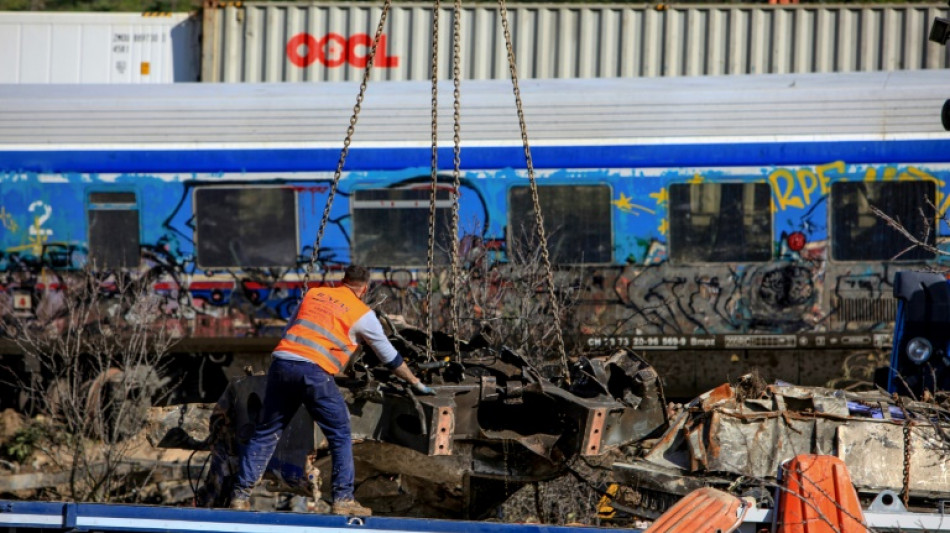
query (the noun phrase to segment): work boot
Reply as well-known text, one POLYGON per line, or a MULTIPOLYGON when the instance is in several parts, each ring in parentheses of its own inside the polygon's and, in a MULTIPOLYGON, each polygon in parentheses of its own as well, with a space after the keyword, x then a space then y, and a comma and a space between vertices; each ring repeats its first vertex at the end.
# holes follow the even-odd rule
POLYGON ((240 510, 245 511, 250 509, 249 499, 240 497, 232 497, 230 504, 230 509, 235 510, 240 510))
POLYGON ((332 514, 350 516, 372 516, 372 510, 359 504, 354 498, 350 500, 345 500, 335 501, 332 505, 332 514))

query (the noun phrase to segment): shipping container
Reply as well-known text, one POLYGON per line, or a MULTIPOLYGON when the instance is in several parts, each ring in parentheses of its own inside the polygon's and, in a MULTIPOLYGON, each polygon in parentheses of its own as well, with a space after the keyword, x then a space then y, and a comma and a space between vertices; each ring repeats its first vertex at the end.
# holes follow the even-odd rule
MULTIPOLYGON (((748 5, 583 4, 515 4, 507 9, 520 76, 531 78, 599 78, 939 69, 950 67, 950 48, 927 40, 932 18, 947 15, 947 5, 928 3, 881 5, 748 5)), ((360 79, 381 12, 381 3, 334 3, 239 2, 208 5, 203 14, 202 81, 231 82, 290 81, 354 81, 360 79)), ((386 80, 425 80, 430 78, 433 11, 427 4, 394 4, 380 42, 373 79, 386 80)), ((495 79, 509 76, 498 6, 486 4, 463 7, 460 36, 464 79, 495 79)), ((439 71, 442 78, 451 76, 453 9, 446 7, 439 12, 439 71)))
POLYGON ((0 12, 0 83, 159 83, 199 81, 199 24, 197 18, 186 13, 63 13, 38 12, 0 12))

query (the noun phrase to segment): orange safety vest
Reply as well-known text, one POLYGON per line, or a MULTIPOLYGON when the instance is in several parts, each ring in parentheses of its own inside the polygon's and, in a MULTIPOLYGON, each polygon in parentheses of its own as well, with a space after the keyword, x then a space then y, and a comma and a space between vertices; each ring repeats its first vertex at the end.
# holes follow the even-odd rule
POLYGON ((338 373, 346 364, 358 345, 350 339, 349 332, 352 325, 370 310, 349 288, 342 286, 314 288, 309 290, 300 306, 295 319, 286 332, 275 350, 292 353, 311 360, 332 375, 338 373))

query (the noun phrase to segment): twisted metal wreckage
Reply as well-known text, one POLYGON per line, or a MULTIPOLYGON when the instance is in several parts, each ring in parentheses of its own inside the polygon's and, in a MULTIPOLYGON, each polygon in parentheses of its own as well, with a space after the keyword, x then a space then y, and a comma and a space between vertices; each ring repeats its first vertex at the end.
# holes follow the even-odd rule
POLYGON ((685 494, 708 485, 755 498, 761 507, 773 507, 773 490, 783 464, 800 454, 834 455, 844 461, 864 507, 884 512, 904 512, 912 508, 933 510, 950 496, 950 410, 930 401, 913 401, 880 391, 852 392, 779 383, 765 387, 755 385, 752 376, 744 376, 735 387, 725 384, 696 398, 670 422, 670 427, 645 455, 631 462, 615 463, 613 470, 624 485, 636 488, 623 503, 636 508, 642 516, 656 517, 685 494))
MULTIPOLYGON (((577 456, 596 456, 659 433, 667 426, 666 408, 658 376, 643 360, 625 349, 603 358, 582 359, 572 367, 570 381, 559 384, 547 378, 523 356, 505 347, 492 346, 482 333, 460 344, 460 358, 452 358, 454 338, 437 332, 433 336, 434 361, 425 358, 425 331, 388 324, 390 339, 418 375, 423 375, 437 393, 433 396, 415 396, 375 362, 370 350, 357 357, 338 380, 351 414, 355 458, 358 464, 357 495, 379 511, 431 517, 481 517, 526 483, 552 479, 563 473, 565 464, 577 456), (381 477, 387 482, 365 484, 360 482, 381 477)), ((210 467, 197 496, 198 506, 226 506, 239 449, 250 435, 262 402, 265 376, 251 375, 232 381, 210 415, 210 435, 202 442, 182 432, 182 423, 166 434, 159 446, 211 449, 210 467)), ((329 478, 329 458, 325 438, 302 407, 288 426, 265 473, 268 490, 312 497, 318 510, 324 505, 320 497, 321 477, 329 478)))
MULTIPOLYGON (((391 494, 377 494, 381 503, 414 488, 419 499, 410 507, 389 510, 419 516, 482 516, 524 483, 555 478, 573 457, 623 452, 605 457, 636 456, 613 464, 612 507, 640 517, 656 518, 683 496, 707 485, 754 498, 760 507, 774 508, 773 494, 782 465, 801 454, 832 455, 843 460, 863 505, 873 511, 898 512, 939 507, 950 498, 950 413, 947 393, 919 389, 922 401, 881 390, 858 392, 776 383, 768 386, 754 375, 743 376, 733 385, 726 383, 694 399, 675 416, 668 415, 658 375, 645 361, 625 349, 603 358, 580 358, 563 384, 547 378, 525 358, 478 335, 460 347, 459 356, 453 359, 455 339, 440 333, 432 337, 436 357, 426 357, 427 333, 387 321, 391 340, 419 374, 426 375, 438 394, 420 398, 395 383, 365 355, 349 368, 342 384, 352 416, 357 458, 381 474, 401 474, 391 494)), ((261 404, 263 377, 250 377, 232 382, 211 416, 213 464, 198 500, 206 506, 223 505, 238 446, 249 433, 261 404)), ((893 381, 904 383, 929 367, 921 356, 910 366, 899 357, 911 338, 942 347, 947 297, 950 286, 942 276, 912 274, 898 277, 894 294, 901 299, 897 322, 908 326, 896 339, 891 369, 893 381)), ((302 410, 268 468, 275 488, 313 496, 318 503, 322 437, 302 410)), ((937 365, 950 364, 943 351, 937 365)))
MULTIPOLYGON (((933 402, 921 402, 877 392, 851 392, 781 383, 765 386, 749 375, 699 396, 669 420, 658 376, 646 362, 625 349, 603 358, 582 359, 571 370, 571 384, 558 384, 544 376, 522 356, 506 348, 491 346, 482 334, 462 344, 462 359, 427 361, 424 356, 425 333, 415 328, 390 326, 390 338, 419 373, 427 374, 437 395, 417 397, 396 382, 365 353, 339 382, 351 412, 355 456, 359 466, 358 493, 383 515, 481 518, 526 483, 554 479, 576 456, 605 456, 634 444, 646 450, 639 458, 613 462, 612 477, 623 488, 612 493, 613 507, 641 517, 656 518, 680 498, 701 487, 711 486, 756 499, 761 507, 770 507, 781 464, 800 454, 832 454, 845 461, 864 506, 889 511, 933 507, 950 496, 950 411, 933 402)), ((199 506, 226 506, 239 448, 251 433, 266 381, 261 374, 233 380, 210 415, 210 436, 202 442, 169 432, 161 446, 211 449, 211 465, 197 496, 199 506)), ((329 460, 325 439, 302 408, 286 431, 265 474, 268 490, 311 497, 321 511, 320 479, 329 477, 329 460)), ((432 349, 439 354, 452 353, 453 338, 436 332, 432 349)))

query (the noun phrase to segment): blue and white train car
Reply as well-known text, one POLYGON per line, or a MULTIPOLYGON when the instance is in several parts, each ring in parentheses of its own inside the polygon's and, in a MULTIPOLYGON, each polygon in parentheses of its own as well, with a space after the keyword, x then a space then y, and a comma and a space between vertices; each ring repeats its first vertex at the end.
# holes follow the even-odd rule
MULTIPOLYGON (((592 349, 622 345, 640 348, 668 381, 670 396, 698 392, 756 366, 771 376, 811 385, 845 373, 860 380, 886 361, 896 304, 890 294, 894 268, 941 267, 950 229, 940 221, 950 204, 950 134, 941 127, 940 111, 950 92, 946 71, 589 80, 523 80, 520 88, 553 261, 588 271, 576 339, 592 349), (919 245, 889 225, 873 208, 896 220, 919 245)), ((286 319, 309 259, 358 89, 355 84, 178 84, 162 86, 0 85, 0 279, 10 307, 28 313, 44 283, 43 272, 75 270, 91 263, 103 268, 157 270, 166 284, 189 291, 198 318, 190 331, 194 337, 254 338, 269 334, 252 318, 286 319)), ((385 280, 400 281, 425 271, 431 148, 429 83, 383 82, 369 85, 319 256, 322 270, 356 261, 375 267, 385 280)), ((475 242, 504 262, 535 221, 511 86, 509 82, 465 82, 462 86, 460 232, 466 246, 475 242)), ((451 82, 439 88, 439 250, 446 249, 453 161, 451 82)))

